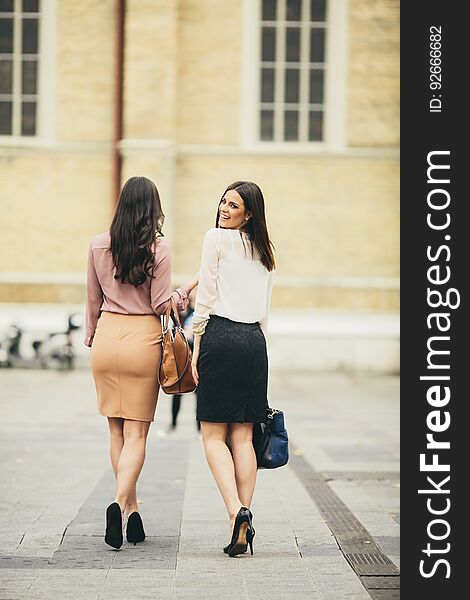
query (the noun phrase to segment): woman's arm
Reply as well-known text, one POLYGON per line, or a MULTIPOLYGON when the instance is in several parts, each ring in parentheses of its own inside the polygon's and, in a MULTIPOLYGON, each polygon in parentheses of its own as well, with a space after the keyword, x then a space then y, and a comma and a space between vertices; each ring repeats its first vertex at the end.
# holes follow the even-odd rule
POLYGON ((85 324, 86 336, 84 342, 86 346, 91 347, 96 328, 97 322, 100 316, 100 311, 103 300, 103 295, 101 286, 98 279, 93 259, 92 245, 90 244, 88 255, 87 270, 87 290, 86 313, 86 326, 85 324))
POLYGON ((260 326, 266 339, 267 339, 268 324, 272 293, 273 286, 274 270, 269 273, 266 305, 266 313, 264 318, 260 322, 260 326))
POLYGON ((195 306, 192 329, 196 336, 203 334, 213 307, 218 297, 217 280, 219 260, 219 231, 216 229, 211 229, 206 234, 204 239, 199 276, 199 282, 195 306))
POLYGON ((192 360, 191 365, 193 377, 197 386, 199 382, 199 379, 197 365, 200 351, 201 335, 194 334, 192 360))
POLYGON ((186 284, 178 288, 173 292, 171 292, 171 278, 172 260, 170 251, 168 247, 162 245, 161 252, 159 253, 158 260, 153 272, 153 277, 150 284, 151 304, 153 311, 158 315, 163 315, 171 299, 176 302, 178 311, 185 311, 189 301, 188 297, 192 290, 198 283, 198 275, 196 275, 186 284))
POLYGON ((211 311, 218 296, 217 284, 218 266, 220 250, 219 241, 219 232, 215 229, 211 229, 206 234, 203 245, 200 270, 199 275, 199 284, 196 299, 192 328, 194 334, 192 363, 191 364, 193 376, 197 386, 199 382, 199 378, 197 365, 200 351, 201 338, 204 333, 211 311))

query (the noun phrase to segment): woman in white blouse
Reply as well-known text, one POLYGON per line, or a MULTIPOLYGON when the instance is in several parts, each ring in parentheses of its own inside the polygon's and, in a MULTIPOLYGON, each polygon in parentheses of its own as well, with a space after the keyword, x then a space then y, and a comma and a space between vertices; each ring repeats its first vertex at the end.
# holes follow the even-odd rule
POLYGON ((257 464, 252 442, 253 423, 266 421, 268 363, 265 337, 275 263, 273 245, 269 238, 265 216, 265 205, 262 192, 255 183, 240 181, 228 186, 218 205, 216 227, 208 231, 204 240, 193 324, 194 346, 192 369, 198 388, 197 418, 201 423, 206 458, 224 500, 230 519, 231 540, 224 550, 230 557, 246 552, 248 544, 253 554, 252 544, 254 533, 250 508, 256 482, 257 464), (227 434, 230 438, 231 452, 226 444, 227 434))

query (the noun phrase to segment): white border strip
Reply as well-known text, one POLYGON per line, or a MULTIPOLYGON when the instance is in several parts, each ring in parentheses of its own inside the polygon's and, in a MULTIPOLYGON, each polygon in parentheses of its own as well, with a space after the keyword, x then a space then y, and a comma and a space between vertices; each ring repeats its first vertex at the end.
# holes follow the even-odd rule
POLYGON ((40 272, 35 273, 27 272, 0 272, 0 284, 29 284, 33 285, 54 284, 63 284, 86 285, 86 273, 70 273, 56 272, 58 273, 40 272))
MULTIPOLYGON (((400 290, 400 278, 356 277, 310 277, 276 276, 275 285, 280 287, 303 288, 333 288, 356 289, 367 289, 400 290)), ((0 272, 0 284, 29 284, 33 285, 50 284, 64 284, 83 285, 87 282, 85 273, 67 273, 59 272, 55 273, 45 272, 0 272)), ((183 282, 189 280, 192 275, 188 274, 175 273, 172 278, 176 282, 183 282)))
POLYGON ((39 63, 38 118, 38 136, 43 144, 48 145, 53 143, 56 138, 56 108, 57 100, 56 96, 57 62, 57 31, 58 27, 57 16, 57 0, 48 0, 40 3, 40 27, 39 50, 39 63))
MULTIPOLYGON (((173 156, 193 156, 197 155, 210 156, 243 156, 250 155, 263 156, 311 156, 315 158, 327 159, 331 158, 358 159, 399 160, 400 156, 399 148, 390 147, 386 148, 356 147, 343 149, 345 151, 327 150, 323 145, 321 149, 314 143, 304 145, 300 143, 293 145, 271 143, 264 145, 255 145, 245 149, 238 146, 201 144, 186 144, 178 145, 160 140, 124 140, 119 144, 123 156, 127 156, 144 153, 173 156)), ((97 153, 106 154, 112 151, 112 144, 108 142, 57 142, 47 143, 41 139, 1 138, 0 143, 0 156, 13 157, 36 152, 41 154, 52 153, 97 153)))
POLYGON ((347 92, 346 88, 347 74, 347 6, 348 0, 328 0, 326 18, 328 26, 326 32, 326 85, 324 105, 325 109, 325 126, 324 137, 326 146, 329 150, 340 151, 346 148, 346 104, 347 92))

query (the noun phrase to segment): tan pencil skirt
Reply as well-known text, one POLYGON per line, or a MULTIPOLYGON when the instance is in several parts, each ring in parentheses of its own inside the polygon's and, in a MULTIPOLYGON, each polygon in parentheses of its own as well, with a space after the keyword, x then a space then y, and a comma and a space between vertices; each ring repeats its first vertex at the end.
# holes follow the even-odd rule
POLYGON ((154 315, 127 315, 103 311, 100 316, 91 349, 91 366, 96 389, 99 413, 108 417, 117 417, 133 420, 153 422, 159 392, 158 371, 161 354, 162 331, 160 319, 154 315))

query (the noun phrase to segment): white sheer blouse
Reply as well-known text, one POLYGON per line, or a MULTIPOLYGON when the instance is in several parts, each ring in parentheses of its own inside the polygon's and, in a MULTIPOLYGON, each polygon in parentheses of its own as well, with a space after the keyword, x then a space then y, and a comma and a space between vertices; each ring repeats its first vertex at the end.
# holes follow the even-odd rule
POLYGON ((256 249, 253 258, 251 254, 251 246, 248 235, 236 229, 213 228, 207 232, 204 239, 193 323, 193 333, 203 335, 209 316, 213 314, 238 322, 250 323, 259 322, 265 336, 267 332, 267 325, 273 282, 273 271, 269 272, 262 263, 256 249))

